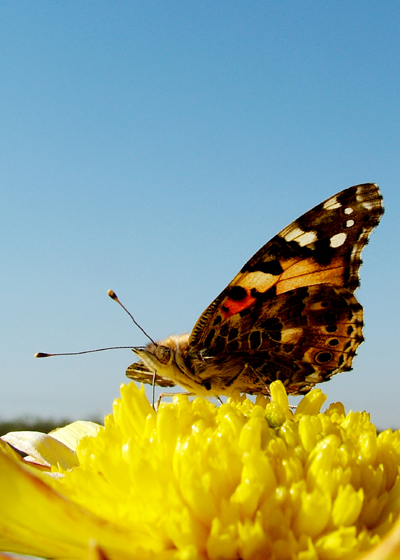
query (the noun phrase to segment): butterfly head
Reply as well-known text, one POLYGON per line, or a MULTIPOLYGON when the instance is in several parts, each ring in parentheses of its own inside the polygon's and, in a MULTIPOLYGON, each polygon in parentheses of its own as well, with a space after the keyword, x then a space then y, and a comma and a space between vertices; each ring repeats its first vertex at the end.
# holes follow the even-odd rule
POLYGON ((189 335, 185 334, 178 336, 171 336, 160 342, 154 343, 150 343, 145 347, 139 347, 133 348, 133 352, 140 358, 143 364, 133 364, 128 368, 127 375, 133 380, 143 381, 143 376, 147 371, 147 377, 155 372, 157 376, 166 380, 170 380, 170 384, 165 383, 164 386, 172 386, 176 383, 182 384, 182 377, 186 377, 186 370, 185 359, 187 352, 189 335))
POLYGON ((151 343, 145 348, 134 348, 133 350, 135 353, 143 362, 147 367, 150 370, 159 372, 161 370, 170 367, 173 361, 174 356, 174 352, 172 348, 158 343, 151 343))

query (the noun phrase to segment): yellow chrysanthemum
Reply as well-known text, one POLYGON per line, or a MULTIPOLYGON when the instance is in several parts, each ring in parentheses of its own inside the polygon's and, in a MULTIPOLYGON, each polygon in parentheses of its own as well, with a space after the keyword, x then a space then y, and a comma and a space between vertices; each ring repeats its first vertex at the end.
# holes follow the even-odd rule
POLYGON ((378 435, 367 413, 345 413, 342 404, 331 405, 325 413, 319 413, 325 397, 319 389, 312 390, 292 413, 282 383, 271 384, 272 402, 262 396, 254 403, 238 394, 219 407, 202 398, 191 400, 181 394, 171 403, 162 403, 156 414, 143 393, 132 383, 121 388, 121 399, 114 402, 114 413, 106 418, 104 428, 79 422, 49 435, 10 434, 4 439, 30 454, 25 461, 3 441, 0 456, 0 550, 57 558, 166 559, 270 559, 329 560, 363 557, 373 560, 398 557, 399 537, 395 524, 400 512, 400 433, 388 430, 378 435))

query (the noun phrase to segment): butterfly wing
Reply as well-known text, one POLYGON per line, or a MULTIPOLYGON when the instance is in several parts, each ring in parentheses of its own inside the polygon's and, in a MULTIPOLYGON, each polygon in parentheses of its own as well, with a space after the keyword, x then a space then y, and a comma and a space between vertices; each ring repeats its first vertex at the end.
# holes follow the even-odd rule
MULTIPOLYGON (((305 392, 315 383, 326 380, 335 373, 350 369, 356 349, 362 341, 362 309, 353 294, 359 283, 360 254, 372 230, 378 223, 383 212, 381 195, 377 186, 372 183, 352 187, 341 192, 315 207, 280 232, 251 258, 228 286, 205 311, 198 320, 190 336, 189 343, 193 355, 200 354, 206 367, 199 365, 198 374, 205 378, 209 375, 216 378, 220 369, 225 377, 225 384, 246 392, 267 392, 265 385, 276 379, 282 379, 291 393, 305 392), (274 324, 279 326, 279 341, 267 330, 274 324)), ((220 378, 220 384, 224 385, 224 379, 220 378)))
POLYGON ((325 283, 343 287, 353 293, 359 285, 359 268, 361 264, 361 252, 366 243, 371 232, 378 223, 383 212, 382 199, 378 186, 374 184, 362 184, 347 189, 328 199, 303 215, 280 232, 267 243, 250 259, 227 287, 202 314, 193 329, 190 338, 190 345, 194 348, 207 346, 211 343, 216 329, 231 316, 239 313, 250 312, 253 306, 276 296, 297 288, 325 283))

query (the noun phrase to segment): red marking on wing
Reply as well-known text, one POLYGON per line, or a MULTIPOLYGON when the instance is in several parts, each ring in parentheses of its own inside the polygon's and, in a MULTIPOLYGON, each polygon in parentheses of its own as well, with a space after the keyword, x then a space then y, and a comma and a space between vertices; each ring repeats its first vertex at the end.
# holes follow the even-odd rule
POLYGON ((251 306, 256 300, 247 290, 247 294, 244 299, 238 300, 234 300, 229 297, 224 301, 221 307, 221 312, 224 318, 227 319, 233 315, 251 306), (225 311, 225 309, 226 308, 229 310, 225 311))

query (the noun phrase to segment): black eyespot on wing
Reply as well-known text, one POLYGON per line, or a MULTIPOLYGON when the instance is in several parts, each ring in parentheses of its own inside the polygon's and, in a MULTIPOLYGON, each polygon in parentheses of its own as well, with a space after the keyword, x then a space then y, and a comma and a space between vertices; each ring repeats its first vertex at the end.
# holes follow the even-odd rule
POLYGON ((337 346, 339 344, 339 340, 337 339, 333 339, 329 340, 328 344, 331 346, 337 346))
POLYGON ((318 352, 315 356, 315 361, 319 364, 328 364, 333 359, 333 355, 331 352, 321 351, 322 352, 318 352))

